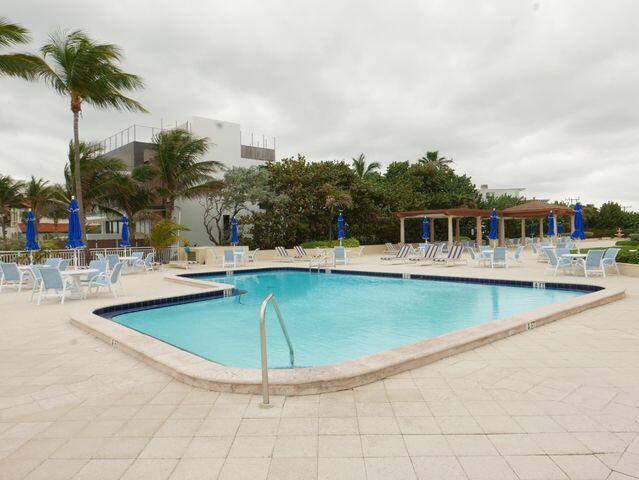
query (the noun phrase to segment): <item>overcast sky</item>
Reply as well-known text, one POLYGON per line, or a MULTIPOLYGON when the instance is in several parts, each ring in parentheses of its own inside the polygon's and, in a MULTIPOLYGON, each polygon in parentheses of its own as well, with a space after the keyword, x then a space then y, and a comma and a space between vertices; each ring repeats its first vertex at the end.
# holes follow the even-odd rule
MULTIPOLYGON (((454 159, 456 171, 470 174, 475 183, 499 187, 526 187, 526 195, 559 200, 578 196, 587 204, 614 200, 639 210, 639 3, 635 0, 543 1, 494 0, 340 1, 134 1, 4 1, 0 14, 32 30, 35 50, 53 29, 82 29, 98 40, 119 44, 126 54, 125 69, 146 79, 146 89, 135 96, 151 113, 142 115, 85 109, 80 129, 83 140, 98 140, 132 124, 157 125, 199 115, 240 123, 245 136, 253 132, 277 138, 277 158, 302 153, 312 160, 352 158, 361 152, 382 164, 418 158, 433 148, 454 159)), ((0 173, 23 177, 33 174, 60 181, 73 128, 68 102, 42 85, 4 78, 0 80, 0 173)))

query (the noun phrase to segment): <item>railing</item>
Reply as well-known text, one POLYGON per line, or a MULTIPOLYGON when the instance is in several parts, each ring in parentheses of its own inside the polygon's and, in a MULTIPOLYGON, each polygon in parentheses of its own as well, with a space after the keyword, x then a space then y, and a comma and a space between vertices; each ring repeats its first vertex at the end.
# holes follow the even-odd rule
POLYGON ((174 125, 169 124, 158 127, 140 125, 134 124, 106 138, 98 143, 102 152, 109 152, 135 141, 146 142, 151 142, 156 134, 169 130, 180 128, 190 131, 191 127, 190 123, 186 122, 182 124, 175 123, 174 125))
POLYGON ((282 331, 288 345, 290 362, 291 367, 294 367, 294 350, 280 311, 274 295, 270 293, 264 300, 261 305, 259 322, 260 330, 261 356, 262 382, 262 389, 263 405, 269 405, 269 399, 268 369, 267 360, 266 325, 265 323, 266 317, 266 310, 269 302, 272 302, 275 311, 282 331))
MULTIPOLYGON (((117 248, 69 249, 43 250, 31 252, 27 251, 0 251, 0 261, 4 262, 28 264, 37 258, 40 262, 50 258, 57 258, 70 259, 73 266, 87 266, 91 260, 97 259, 97 253, 105 255, 114 254, 121 256, 127 256, 134 252, 143 252, 145 255, 155 250, 151 247, 117 247, 117 248)), ((172 247, 159 250, 156 260, 161 263, 168 263, 173 260, 177 259, 178 251, 177 247, 172 247)))

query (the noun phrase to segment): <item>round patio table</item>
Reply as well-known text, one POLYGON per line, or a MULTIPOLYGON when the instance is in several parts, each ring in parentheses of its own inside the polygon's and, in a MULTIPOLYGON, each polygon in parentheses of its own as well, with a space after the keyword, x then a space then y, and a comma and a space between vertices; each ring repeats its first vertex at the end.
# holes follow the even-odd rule
POLYGON ((73 286, 72 291, 79 294, 83 298, 84 294, 81 281, 83 276, 91 274, 100 272, 100 269, 78 269, 76 270, 65 270, 59 273, 64 277, 68 277, 71 278, 73 282, 73 286))

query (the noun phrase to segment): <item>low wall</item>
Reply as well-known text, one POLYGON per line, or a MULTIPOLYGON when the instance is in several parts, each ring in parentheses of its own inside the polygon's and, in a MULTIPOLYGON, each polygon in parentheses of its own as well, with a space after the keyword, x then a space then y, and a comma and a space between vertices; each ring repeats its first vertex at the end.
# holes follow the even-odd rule
POLYGON ((639 277, 639 265, 636 264, 618 263, 620 271, 621 274, 626 276, 635 277, 639 277))

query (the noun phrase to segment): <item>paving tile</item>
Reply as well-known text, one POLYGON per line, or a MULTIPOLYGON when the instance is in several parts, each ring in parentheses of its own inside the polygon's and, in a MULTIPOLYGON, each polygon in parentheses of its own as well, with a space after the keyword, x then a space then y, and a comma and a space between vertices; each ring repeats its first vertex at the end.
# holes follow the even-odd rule
POLYGON ((452 456, 442 456, 438 457, 411 457, 412 463, 419 480, 466 480, 467 477, 457 458, 452 456))
POLYGON ((130 459, 95 459, 87 462, 82 468, 73 478, 75 480, 116 480, 121 478, 121 477, 133 461, 130 459))
POLYGON ((316 480, 318 475, 317 457, 312 458, 273 458, 271 462, 267 479, 272 480, 316 480))
POLYGON ((185 437, 157 437, 150 440, 140 454, 140 458, 159 459, 174 459, 181 458, 191 441, 191 438, 185 437))
POLYGON ((476 457, 470 456, 463 456, 458 458, 465 472, 470 480, 517 480, 517 477, 504 458, 499 456, 480 456, 476 457))
POLYGON ((558 455, 552 457, 553 461, 573 480, 599 480, 608 478, 611 470, 594 455, 558 455))
POLYGON ((362 443, 362 448, 364 457, 397 457, 408 456, 408 455, 402 435, 362 435, 361 439, 362 443))
POLYGON ((576 435, 569 433, 537 433, 531 435, 535 443, 539 445, 546 454, 553 455, 582 454, 587 454, 591 453, 587 447, 577 439, 576 435))
MULTIPOLYGON (((65 459, 49 459, 41 463, 38 467, 25 477, 25 480, 64 480, 72 478, 89 460, 65 459)), ((2 478, 4 474, 0 473, 0 478, 2 478)))
POLYGON ((563 480, 567 478, 560 468, 552 461, 550 457, 543 455, 526 455, 524 456, 509 456, 505 457, 510 466, 521 480, 563 480))
POLYGON ((133 463, 121 478, 121 480, 135 480, 144 479, 163 480, 168 479, 177 464, 177 459, 138 459, 133 463))
POLYGON ((103 442, 95 453, 94 458, 112 459, 117 459, 136 458, 144 448, 149 441, 149 438, 143 437, 122 437, 118 438, 111 438, 107 439, 103 442))
POLYGON ((225 458, 227 456, 234 438, 229 436, 226 437, 218 436, 212 437, 194 437, 189 444, 183 455, 184 458, 225 458))
POLYGON ((170 476, 170 480, 207 480, 216 479, 225 461, 223 458, 209 458, 205 459, 197 458, 185 458, 180 460, 170 476))
POLYGON ((311 457, 316 458, 318 454, 318 437, 314 435, 312 436, 277 436, 273 452, 273 457, 311 457))
POLYGON ((272 455, 276 437, 274 436, 248 436, 244 437, 236 437, 229 452, 229 457, 243 457, 247 458, 268 457, 272 455))
POLYGON ((368 480, 385 480, 391 478, 394 480, 412 480, 417 478, 411 461, 408 457, 385 457, 383 458, 365 458, 366 471, 368 480))
POLYGON ((442 417, 436 417, 436 421, 438 424, 442 433, 447 434, 480 434, 484 433, 483 428, 477 423, 473 417, 467 416, 446 416, 442 417))
POLYGON ((437 434, 441 433, 441 429, 437 420, 433 417, 400 417, 396 418, 399 429, 402 434, 437 434))
POLYGON ((243 436, 256 435, 260 436, 269 435, 276 435, 277 433, 280 420, 279 418, 263 418, 257 419, 251 418, 247 419, 241 420, 237 434, 239 436, 243 436))
POLYGON ((453 455, 453 451, 448 441, 444 435, 404 435, 404 439, 407 450, 410 456, 448 456, 453 455))
POLYGON ((271 459, 267 458, 228 458, 222 468, 218 480, 263 480, 267 479, 271 459))
POLYGON ((395 417, 358 417, 358 423, 360 434, 399 434, 400 430, 395 417))
POLYGON ((446 438, 456 456, 463 456, 498 455, 497 451, 487 436, 483 435, 445 435, 446 438))
POLYGON ((366 469, 363 458, 324 458, 320 457, 318 460, 318 480, 366 480, 366 469))
POLYGON ((314 418, 282 418, 279 422, 277 430, 277 435, 318 435, 318 425, 322 419, 314 418))
MULTIPOLYGON (((338 435, 359 434, 359 425, 356 417, 325 417, 319 419, 319 435, 338 435)), ((282 429, 282 424, 280 424, 280 432, 282 429)))
POLYGON ((363 456, 360 436, 354 435, 324 435, 319 437, 319 457, 350 457, 354 458, 363 456))
POLYGON ((544 452, 539 445, 534 442, 530 435, 526 434, 501 434, 497 435, 489 435, 487 436, 502 456, 511 455, 542 455, 544 452))

